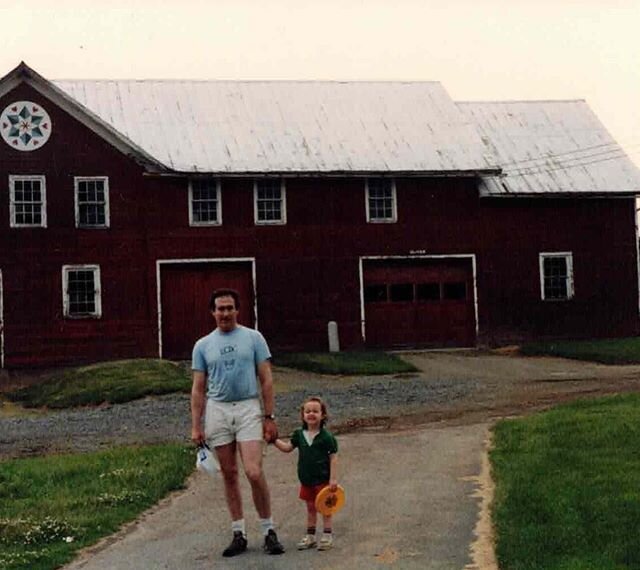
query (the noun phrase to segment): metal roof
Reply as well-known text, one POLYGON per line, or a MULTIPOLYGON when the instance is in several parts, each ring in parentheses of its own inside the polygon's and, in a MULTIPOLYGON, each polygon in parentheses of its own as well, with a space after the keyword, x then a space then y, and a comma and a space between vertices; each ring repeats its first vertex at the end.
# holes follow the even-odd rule
POLYGON ((57 87, 166 167, 179 172, 235 173, 428 172, 433 173, 490 171, 495 169, 473 125, 459 110, 438 82, 173 81, 111 81, 52 81, 57 87))
POLYGON ((583 100, 563 101, 467 102, 458 102, 457 106, 467 118, 475 123, 488 153, 493 154, 504 171, 501 176, 483 177, 480 187, 480 195, 536 195, 552 193, 571 194, 607 194, 640 193, 640 172, 583 100))

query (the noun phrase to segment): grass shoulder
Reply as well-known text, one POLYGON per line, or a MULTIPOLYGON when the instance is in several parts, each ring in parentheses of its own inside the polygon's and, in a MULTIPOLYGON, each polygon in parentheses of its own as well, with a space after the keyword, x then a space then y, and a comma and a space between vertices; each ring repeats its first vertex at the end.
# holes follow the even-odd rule
POLYGON ((413 365, 392 354, 379 351, 355 351, 351 352, 296 352, 276 354, 273 362, 278 365, 320 374, 339 375, 379 375, 405 373, 418 371, 413 365))
POLYGON ((172 491, 184 488, 186 479, 194 469, 194 457, 191 449, 180 445, 171 444, 140 447, 122 447, 95 453, 67 455, 53 455, 35 458, 0 461, 0 568, 11 570, 47 570, 56 568, 72 559, 75 552, 114 532, 123 524, 134 519, 142 512, 172 491))
POLYGON ((152 395, 158 395, 177 392, 188 392, 191 387, 190 373, 186 367, 167 360, 149 359, 137 359, 98 363, 86 366, 63 369, 53 372, 42 382, 7 393, 7 398, 26 407, 64 408, 87 405, 96 405, 104 403, 121 403, 152 395))
POLYGON ((521 346, 520 353, 526 356, 552 356, 597 362, 605 364, 640 364, 640 337, 627 337, 625 338, 584 340, 576 341, 555 341, 526 343, 521 346))
POLYGON ((639 460, 640 422, 640 394, 579 401, 525 418, 502 421, 495 426, 494 447, 490 455, 496 488, 493 515, 497 538, 496 552, 500 569, 599 569, 640 568, 640 554, 634 529, 640 528, 640 464, 639 460))

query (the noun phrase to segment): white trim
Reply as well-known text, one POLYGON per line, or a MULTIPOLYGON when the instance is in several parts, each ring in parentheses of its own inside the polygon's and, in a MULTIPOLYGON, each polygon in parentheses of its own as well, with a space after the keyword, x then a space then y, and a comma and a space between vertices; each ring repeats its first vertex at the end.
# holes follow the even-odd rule
POLYGON ((369 180, 374 178, 386 180, 389 178, 377 177, 367 177, 365 180, 365 205, 366 219, 367 223, 372 223, 374 224, 397 223, 398 219, 397 206, 397 201, 396 182, 394 178, 391 178, 392 202, 392 218, 377 219, 371 219, 369 205, 369 180))
POLYGON ((15 228, 28 228, 47 227, 47 213, 46 190, 46 179, 44 175, 15 175, 9 174, 9 195, 10 227, 15 228), (14 185, 16 181, 35 181, 35 180, 39 181, 41 185, 42 206, 41 207, 41 224, 18 224, 15 220, 15 190, 14 185))
POLYGON ((76 264, 72 265, 62 265, 62 292, 63 314, 64 318, 73 319, 81 319, 90 318, 94 319, 102 317, 101 290, 100 266, 96 264, 76 264), (89 270, 93 271, 94 279, 94 292, 95 312, 87 315, 73 315, 69 314, 70 308, 68 292, 68 275, 70 271, 84 271, 89 270))
POLYGON ((541 300, 546 301, 565 301, 570 300, 575 296, 573 269, 573 256, 572 252, 539 252, 539 267, 540 289, 541 300), (567 294, 567 298, 549 299, 545 298, 544 289, 544 259, 548 258, 563 258, 566 260, 567 268, 567 275, 566 280, 567 294))
POLYGON ((162 314, 161 291, 161 265, 168 265, 198 263, 232 263, 236 262, 241 263, 251 262, 254 305, 253 305, 255 330, 258 330, 257 292, 256 279, 256 266, 255 257, 242 257, 238 258, 204 258, 182 259, 160 259, 156 260, 156 279, 158 326, 158 354, 159 358, 163 359, 162 332, 162 314))
POLYGON ((109 180, 108 176, 76 176, 74 179, 74 193, 75 215, 75 227, 85 229, 102 229, 110 227, 109 187, 109 180), (101 225, 100 224, 88 225, 80 225, 79 214, 79 198, 78 200, 79 186, 79 182, 90 182, 93 181, 104 181, 104 191, 105 201, 104 205, 105 223, 101 225))
POLYGON ((192 185, 193 179, 189 179, 188 184, 188 201, 189 225, 193 227, 212 226, 218 226, 222 225, 222 212, 221 189, 221 182, 219 178, 210 178, 215 182, 216 194, 217 208, 216 215, 216 221, 198 222, 193 221, 193 190, 192 185))
POLYGON ((4 369, 4 361, 5 357, 4 346, 4 316, 3 293, 3 280, 2 271, 0 268, 0 369, 4 369))
POLYGON ((260 179, 254 179, 253 187, 254 191, 254 225, 286 225, 287 221, 286 187, 285 179, 279 176, 280 182, 280 187, 281 195, 280 199, 281 203, 281 218, 278 220, 258 220, 258 184, 260 181, 269 180, 268 178, 260 179))
POLYGON ((477 277, 476 254, 440 254, 420 255, 360 256, 359 261, 360 294, 361 310, 361 332, 363 344, 366 340, 366 327, 365 316, 364 293, 364 276, 363 265, 364 261, 375 260, 389 260, 436 259, 471 259, 472 263, 473 288, 474 294, 474 308, 475 330, 476 343, 479 333, 479 328, 477 284, 477 277))

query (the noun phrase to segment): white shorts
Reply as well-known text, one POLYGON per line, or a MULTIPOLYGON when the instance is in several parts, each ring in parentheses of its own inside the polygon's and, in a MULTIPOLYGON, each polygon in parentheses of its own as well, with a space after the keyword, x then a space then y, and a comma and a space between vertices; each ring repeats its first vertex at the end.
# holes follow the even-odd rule
POLYGON ((233 402, 221 402, 207 399, 205 421, 205 438, 211 447, 221 446, 236 441, 240 442, 249 441, 263 441, 263 430, 262 411, 259 399, 255 398, 233 402))

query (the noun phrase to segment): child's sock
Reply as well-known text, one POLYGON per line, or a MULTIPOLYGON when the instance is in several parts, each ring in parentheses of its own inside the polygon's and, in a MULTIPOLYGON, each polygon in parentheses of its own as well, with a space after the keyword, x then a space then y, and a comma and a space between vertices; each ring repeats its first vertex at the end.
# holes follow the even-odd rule
POLYGON ((314 526, 309 526, 311 527, 307 527, 307 535, 314 536, 315 538, 316 531, 316 527, 314 526))
POLYGON ((269 530, 274 530, 274 525, 273 521, 271 517, 263 519, 260 519, 260 525, 263 535, 265 536, 267 535, 269 530))
POLYGON ((244 519, 240 519, 238 520, 232 521, 232 532, 242 532, 243 535, 246 539, 246 534, 245 523, 244 519))
POLYGON ((324 534, 331 535, 332 533, 332 529, 330 528, 324 528, 323 531, 324 534))

